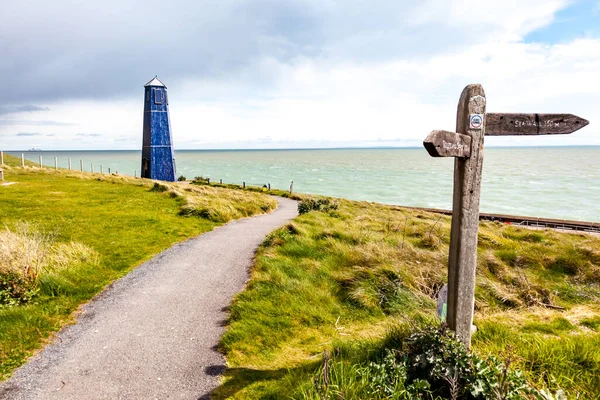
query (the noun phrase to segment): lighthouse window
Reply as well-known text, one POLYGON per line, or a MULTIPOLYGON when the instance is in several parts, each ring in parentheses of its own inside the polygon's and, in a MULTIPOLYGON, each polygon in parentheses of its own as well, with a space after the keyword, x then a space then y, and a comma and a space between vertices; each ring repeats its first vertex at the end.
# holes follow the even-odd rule
POLYGON ((164 100, 164 96, 162 90, 160 89, 154 89, 155 93, 155 97, 154 95, 155 100, 155 104, 162 104, 164 100))

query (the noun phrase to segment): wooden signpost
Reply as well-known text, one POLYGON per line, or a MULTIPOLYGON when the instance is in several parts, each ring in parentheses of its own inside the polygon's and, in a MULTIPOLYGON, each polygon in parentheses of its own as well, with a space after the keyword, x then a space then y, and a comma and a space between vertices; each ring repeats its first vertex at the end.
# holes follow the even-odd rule
POLYGON ((448 269, 447 323, 461 341, 470 347, 474 305, 474 296, 477 256, 477 241, 479 218, 479 209, 483 156, 484 136, 520 135, 569 134, 587 125, 589 121, 570 114, 542 114, 486 113, 486 97, 481 84, 468 85, 463 91, 458 104, 456 132, 436 130, 430 133, 424 141, 424 147, 432 157, 455 157, 453 207, 448 269))

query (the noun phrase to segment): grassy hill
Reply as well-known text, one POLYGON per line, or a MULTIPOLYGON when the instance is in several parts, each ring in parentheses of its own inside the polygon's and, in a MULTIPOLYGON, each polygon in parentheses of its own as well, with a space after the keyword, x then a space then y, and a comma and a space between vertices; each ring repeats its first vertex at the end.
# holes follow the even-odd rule
MULTIPOLYGON (((215 398, 257 399, 262 398, 366 399, 385 398, 414 398, 409 393, 402 397, 397 389, 393 395, 379 392, 383 384, 373 388, 373 381, 381 380, 386 347, 402 355, 403 340, 417 328, 440 324, 434 320, 435 295, 447 279, 447 260, 451 218, 430 213, 371 203, 340 200, 338 209, 308 212, 269 236, 259 251, 249 286, 233 302, 228 330, 220 343, 229 363, 224 384, 214 392, 215 398)), ((554 394, 561 387, 570 398, 597 398, 600 383, 600 238, 582 233, 561 233, 550 230, 532 230, 494 222, 481 222, 479 237, 475 324, 479 328, 473 337, 473 351, 482 357, 493 355, 521 370, 532 386, 554 394)))
MULTIPOLYGON (((401 372, 389 354, 404 355, 406 343, 413 331, 439 325, 434 316, 435 294, 446 281, 450 218, 422 211, 365 202, 329 199, 319 203, 307 196, 299 196, 305 200, 300 218, 269 235, 259 250, 247 289, 238 295, 232 305, 228 328, 220 344, 229 364, 223 384, 212 394, 216 398, 401 399, 413 397, 389 371, 401 372)), ((20 305, 0 307, 0 372, 5 376, 62 325, 73 321, 73 310, 111 282, 171 244, 214 228, 217 223, 270 210, 275 203, 253 188, 243 191, 227 185, 211 185, 201 181, 194 185, 166 184, 124 177, 37 169, 8 167, 6 177, 17 184, 0 187, 0 220, 19 240, 45 242, 45 254, 31 299, 20 305), (57 255, 66 254, 71 258, 66 261, 57 255)), ((479 357, 497 356, 503 364, 522 371, 529 385, 546 393, 542 399, 560 398, 560 388, 568 398, 595 399, 600 385, 600 238, 587 234, 525 229, 496 222, 481 222, 479 238, 475 323, 478 329, 473 338, 472 351, 479 357)), ((506 369, 497 363, 500 378, 506 369)))
POLYGON ((229 220, 267 212, 276 207, 276 202, 264 194, 175 183, 155 183, 149 180, 112 175, 90 174, 70 171, 35 168, 30 162, 23 170, 18 159, 5 155, 5 181, 15 184, 0 186, 0 314, 0 379, 4 378, 63 325, 74 321, 73 313, 80 304, 87 301, 114 280, 124 275, 136 266, 176 243, 208 231, 229 220))

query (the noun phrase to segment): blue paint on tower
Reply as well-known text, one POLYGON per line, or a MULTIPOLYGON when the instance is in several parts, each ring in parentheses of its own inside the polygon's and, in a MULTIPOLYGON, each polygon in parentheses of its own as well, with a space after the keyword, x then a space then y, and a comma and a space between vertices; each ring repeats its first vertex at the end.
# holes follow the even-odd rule
POLYGON ((156 77, 145 85, 143 138, 142 157, 141 177, 166 181, 175 181, 175 163, 173 153, 168 104, 167 87, 156 77))

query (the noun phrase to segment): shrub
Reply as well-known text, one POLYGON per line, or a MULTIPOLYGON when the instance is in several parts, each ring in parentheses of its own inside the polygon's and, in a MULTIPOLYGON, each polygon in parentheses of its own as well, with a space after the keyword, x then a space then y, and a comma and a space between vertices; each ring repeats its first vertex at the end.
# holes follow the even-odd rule
POLYGON ((155 182, 151 188, 148 190, 151 192, 163 192, 168 191, 168 187, 164 185, 155 182))
POLYGON ((509 361, 506 366, 495 357, 483 359, 474 354, 470 354, 464 345, 455 337, 453 332, 444 327, 438 328, 427 328, 411 335, 405 341, 405 348, 403 354, 409 372, 408 377, 408 382, 426 380, 430 385, 431 392, 444 398, 458 399, 467 398, 480 398, 517 399, 522 398, 523 393, 529 394, 534 391, 527 383, 521 371, 509 371, 509 361))
POLYGON ((388 343, 400 339, 399 349, 387 347, 377 354, 372 361, 343 366, 346 362, 342 359, 329 358, 329 354, 325 355, 323 366, 319 368, 313 389, 303 393, 304 397, 325 399, 342 398, 344 393, 353 393, 352 398, 391 399, 501 399, 505 400, 529 398, 544 399, 554 399, 551 394, 539 392, 529 385, 520 371, 510 369, 510 360, 504 363, 495 357, 483 359, 472 353, 443 325, 441 328, 430 327, 422 329, 402 338, 389 338, 388 343))
POLYGON ((308 198, 301 201, 298 205, 298 211, 300 215, 307 213, 314 210, 315 211, 329 212, 335 210, 339 209, 339 203, 332 199, 324 198, 316 199, 312 198, 308 198))
POLYGON ((186 177, 184 175, 180 175, 177 180, 180 181, 186 181, 186 177))
POLYGON ((13 272, 6 273, 0 273, 0 308, 3 306, 14 306, 27 303, 36 295, 38 291, 34 284, 34 282, 20 275, 13 272))

